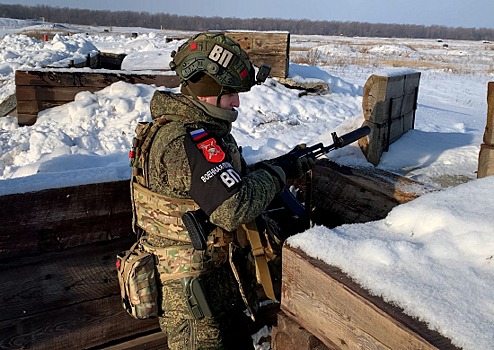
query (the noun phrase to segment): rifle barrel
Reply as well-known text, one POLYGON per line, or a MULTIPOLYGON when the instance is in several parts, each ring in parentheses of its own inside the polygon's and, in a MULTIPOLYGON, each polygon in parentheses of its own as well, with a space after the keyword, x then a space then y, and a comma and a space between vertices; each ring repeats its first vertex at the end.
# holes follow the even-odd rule
POLYGON ((340 148, 348 145, 370 134, 371 130, 369 126, 365 125, 346 134, 339 137, 340 141, 340 143, 337 148, 340 148))

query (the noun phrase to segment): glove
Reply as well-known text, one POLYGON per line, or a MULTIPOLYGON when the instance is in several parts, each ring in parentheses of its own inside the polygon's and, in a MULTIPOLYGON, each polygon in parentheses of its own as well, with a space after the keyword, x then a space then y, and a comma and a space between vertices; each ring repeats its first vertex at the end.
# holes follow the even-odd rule
POLYGON ((266 170, 272 177, 275 183, 277 193, 279 192, 285 187, 286 183, 286 176, 282 168, 278 166, 264 162, 260 162, 262 163, 258 163, 259 167, 260 168, 266 170))
POLYGON ((307 146, 304 144, 298 145, 288 153, 274 160, 273 164, 282 168, 287 178, 296 179, 301 177, 315 166, 315 161, 310 157, 305 156, 297 157, 296 154, 298 151, 302 150, 307 146))

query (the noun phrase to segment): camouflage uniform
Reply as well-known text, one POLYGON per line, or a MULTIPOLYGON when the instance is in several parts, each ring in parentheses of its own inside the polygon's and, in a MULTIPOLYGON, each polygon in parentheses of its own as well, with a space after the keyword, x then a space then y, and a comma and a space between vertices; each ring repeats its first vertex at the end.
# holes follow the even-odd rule
POLYGON ((159 322, 162 329, 167 335, 170 350, 189 349, 253 349, 252 341, 249 335, 248 321, 235 279, 227 262, 228 250, 227 242, 236 240, 235 229, 241 224, 251 222, 267 207, 274 197, 280 185, 268 171, 261 169, 250 171, 246 166, 235 140, 231 134, 231 122, 215 114, 215 109, 209 109, 196 100, 180 94, 157 91, 151 100, 151 112, 153 119, 164 118, 168 121, 157 131, 150 148, 148 173, 149 190, 178 202, 173 207, 176 212, 163 213, 158 217, 147 221, 151 223, 145 229, 145 237, 150 250, 162 248, 167 248, 166 254, 182 254, 182 261, 176 266, 166 266, 170 260, 165 257, 159 257, 160 261, 158 268, 161 282, 162 312, 159 322), (215 248, 209 243, 207 252, 194 251, 190 246, 190 239, 177 217, 187 210, 198 208, 197 204, 192 201, 189 193, 192 182, 192 174, 185 146, 188 130, 202 128, 220 140, 235 170, 241 177, 241 184, 237 191, 217 206, 210 215, 210 221, 223 229, 222 243, 215 248), (183 283, 179 278, 181 272, 190 272, 195 270, 208 272, 202 275, 203 284, 213 316, 196 320, 191 314, 185 300, 183 283), (154 224, 159 220, 166 223, 163 228, 157 228, 154 224), (204 263, 209 259, 211 264, 204 263), (172 247, 179 247, 176 251, 172 247))

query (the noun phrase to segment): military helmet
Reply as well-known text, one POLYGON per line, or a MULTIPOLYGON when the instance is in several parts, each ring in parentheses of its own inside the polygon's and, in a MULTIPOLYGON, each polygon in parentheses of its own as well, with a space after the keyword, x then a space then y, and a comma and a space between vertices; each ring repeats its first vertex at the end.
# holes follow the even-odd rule
POLYGON ((256 84, 255 73, 254 68, 246 53, 235 40, 221 33, 200 33, 191 38, 179 47, 178 51, 171 52, 173 60, 170 63, 170 68, 176 72, 180 79, 182 84, 186 85, 189 80, 197 74, 202 73, 206 74, 212 78, 226 91, 245 92, 250 90, 252 86, 256 84))

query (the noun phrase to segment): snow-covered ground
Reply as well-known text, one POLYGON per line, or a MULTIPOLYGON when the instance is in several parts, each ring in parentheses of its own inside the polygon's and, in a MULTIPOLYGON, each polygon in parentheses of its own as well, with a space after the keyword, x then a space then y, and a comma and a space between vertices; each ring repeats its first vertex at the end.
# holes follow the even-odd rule
MULTIPOLYGON (((415 127, 392 145, 377 167, 402 174, 440 189, 394 209, 386 219, 372 223, 347 225, 332 229, 317 227, 288 239, 290 244, 299 246, 309 254, 341 268, 364 287, 424 321, 465 349, 491 349, 494 342, 494 271, 492 263, 494 252, 494 217, 491 213, 494 203, 494 177, 476 180, 478 154, 486 121, 487 82, 494 81, 494 44, 484 42, 308 36, 291 35, 289 77, 302 81, 317 80, 326 82, 332 91, 328 94, 299 96, 298 91, 287 89, 274 78, 242 95, 239 116, 233 130, 248 162, 275 157, 289 150, 299 143, 331 143, 330 132, 337 131, 340 135, 362 124, 362 89, 370 74, 390 74, 404 68, 422 72, 415 127)), ((14 116, 0 117, 0 195, 88 183, 127 179, 131 176, 127 156, 136 122, 150 119, 149 101, 156 87, 118 82, 96 93, 80 92, 74 102, 41 112, 35 126, 19 127, 14 116)), ((15 92, 14 70, 61 64, 68 60, 97 50, 128 54, 123 66, 127 70, 167 69, 170 54, 182 41, 166 42, 166 37, 185 37, 187 33, 134 28, 94 28, 0 19, 0 102, 15 92), (41 32, 48 30, 71 31, 72 35, 58 35, 46 42, 17 34, 22 31, 41 32), (135 39, 129 34, 140 33, 135 39)), ((355 144, 327 155, 333 160, 342 164, 372 167, 355 144)))

